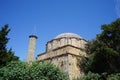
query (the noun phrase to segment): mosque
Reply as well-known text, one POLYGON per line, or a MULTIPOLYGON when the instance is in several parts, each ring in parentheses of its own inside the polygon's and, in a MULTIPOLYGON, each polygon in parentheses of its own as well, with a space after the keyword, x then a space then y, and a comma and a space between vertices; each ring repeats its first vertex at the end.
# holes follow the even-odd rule
MULTIPOLYGON (((74 33, 62 33, 51 40, 47 42, 46 47, 46 51, 42 53, 38 54, 36 60, 39 61, 48 61, 59 67, 61 70, 67 73, 70 79, 71 80, 74 78, 81 77, 79 76, 84 75, 84 72, 81 71, 80 67, 78 67, 77 62, 78 62, 78 58, 80 58, 82 56, 86 57, 87 55, 84 50, 85 46, 85 45, 87 42, 87 41, 78 35, 74 33)), ((27 62, 35 61, 34 60, 34 55, 36 43, 37 36, 33 35, 31 35, 29 36, 30 40, 29 45, 27 58, 27 62)))

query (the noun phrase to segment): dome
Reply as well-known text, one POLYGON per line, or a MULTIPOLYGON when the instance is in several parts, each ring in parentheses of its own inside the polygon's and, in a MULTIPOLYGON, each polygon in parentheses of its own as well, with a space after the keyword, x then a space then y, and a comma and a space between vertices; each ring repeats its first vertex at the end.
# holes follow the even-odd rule
POLYGON ((78 35, 74 33, 63 33, 55 37, 55 39, 67 37, 66 38, 74 37, 75 38, 81 38, 81 39, 83 38, 78 35))

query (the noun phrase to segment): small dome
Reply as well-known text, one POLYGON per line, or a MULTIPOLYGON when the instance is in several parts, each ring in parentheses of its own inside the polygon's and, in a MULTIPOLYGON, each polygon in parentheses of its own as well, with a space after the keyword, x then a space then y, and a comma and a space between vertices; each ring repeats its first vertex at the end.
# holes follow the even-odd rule
POLYGON ((55 37, 55 39, 67 37, 68 38, 72 37, 77 38, 81 38, 81 39, 83 38, 78 35, 74 33, 63 33, 55 37))

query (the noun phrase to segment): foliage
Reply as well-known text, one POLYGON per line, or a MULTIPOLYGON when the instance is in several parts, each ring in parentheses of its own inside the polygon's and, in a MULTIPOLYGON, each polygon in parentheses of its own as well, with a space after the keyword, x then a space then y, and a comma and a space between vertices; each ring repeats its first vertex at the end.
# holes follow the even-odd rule
POLYGON ((87 66, 87 70, 90 71, 94 72, 95 73, 102 73, 106 72, 110 74, 111 73, 116 73, 120 72, 120 67, 119 69, 120 63, 120 19, 117 19, 117 20, 113 22, 110 24, 108 24, 102 25, 102 33, 98 35, 97 35, 96 39, 89 42, 88 43, 86 47, 86 50, 89 55, 89 58, 86 64, 87 66))
POLYGON ((0 69, 0 76, 1 80, 68 80, 68 79, 65 73, 64 73, 57 67, 52 64, 45 62, 35 62, 31 63, 21 62, 12 62, 10 63, 6 66, 0 69))
POLYGON ((77 65, 78 65, 81 72, 86 73, 87 73, 87 65, 86 64, 88 60, 88 57, 81 56, 80 58, 77 58, 77 65))
POLYGON ((18 57, 16 56, 14 56, 14 51, 13 53, 12 49, 7 50, 6 45, 8 43, 9 39, 7 36, 10 31, 10 28, 9 30, 8 25, 5 25, 5 26, 1 28, 0 33, 0 67, 1 67, 5 66, 8 62, 18 60, 18 57))
POLYGON ((79 78, 73 80, 120 80, 120 73, 110 74, 102 73, 101 75, 97 73, 88 72, 88 74, 79 78))
POLYGON ((120 80, 120 73, 115 73, 117 74, 112 74, 107 77, 107 80, 120 80))
POLYGON ((87 72, 89 73, 85 76, 75 79, 76 80, 102 80, 100 75, 96 73, 97 74, 89 72, 87 72))

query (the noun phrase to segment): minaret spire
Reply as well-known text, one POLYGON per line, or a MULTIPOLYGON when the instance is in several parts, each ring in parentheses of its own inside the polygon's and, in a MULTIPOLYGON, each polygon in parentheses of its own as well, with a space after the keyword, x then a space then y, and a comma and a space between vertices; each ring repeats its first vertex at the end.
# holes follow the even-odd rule
POLYGON ((35 35, 30 35, 29 38, 29 44, 28 49, 27 60, 25 61, 30 62, 34 61, 34 55, 36 46, 36 42, 37 36, 35 35))
POLYGON ((35 35, 37 31, 36 29, 36 25, 34 25, 33 34, 35 35))
POLYGON ((36 33, 36 26, 35 24, 32 32, 32 35, 29 36, 29 41, 28 52, 26 61, 29 62, 35 61, 34 60, 34 55, 36 47, 36 42, 37 38, 36 33))

